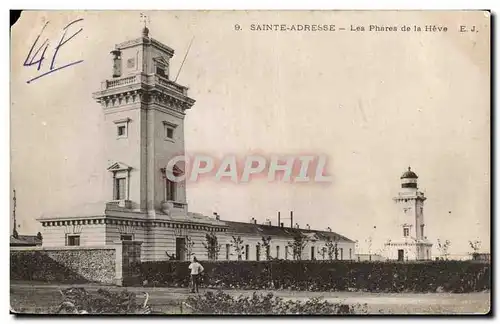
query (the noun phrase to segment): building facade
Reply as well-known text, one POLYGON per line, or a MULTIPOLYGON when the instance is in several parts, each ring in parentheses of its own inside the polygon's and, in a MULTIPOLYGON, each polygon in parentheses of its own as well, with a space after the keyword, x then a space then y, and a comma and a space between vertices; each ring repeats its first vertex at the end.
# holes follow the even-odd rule
POLYGON ((339 259, 355 259, 354 242, 338 234, 328 231, 315 231, 307 229, 286 228, 280 224, 273 226, 269 223, 264 224, 223 221, 217 216, 210 217, 188 211, 185 182, 174 182, 169 180, 169 171, 178 177, 185 172, 182 164, 175 164, 172 169, 166 166, 173 158, 184 155, 184 118, 187 111, 193 107, 195 100, 189 97, 187 88, 171 80, 169 67, 174 50, 149 36, 149 30, 145 26, 140 37, 117 44, 112 52, 112 77, 102 82, 100 90, 93 94, 103 111, 105 122, 105 136, 103 140, 108 161, 107 169, 108 175, 104 182, 107 193, 106 204, 102 214, 82 217, 68 216, 39 219, 43 227, 43 246, 102 246, 122 240, 142 241, 142 260, 163 260, 171 258, 183 260, 195 255, 201 259, 236 259, 233 237, 241 237, 245 246, 245 260, 262 260, 260 243, 263 237, 270 237, 272 256, 285 259, 294 257, 292 252, 285 252, 287 246, 298 235, 303 236, 306 243, 301 254, 295 258, 317 259, 327 242, 334 241, 339 259), (216 255, 208 253, 206 246, 210 242, 217 245, 216 255), (209 239, 214 237, 218 239, 214 242, 209 239))
POLYGON ((417 182, 418 176, 409 168, 401 177, 401 189, 397 196, 393 198, 397 209, 397 216, 395 217, 391 227, 392 233, 391 237, 385 244, 386 259, 390 260, 406 261, 409 260, 431 260, 432 244, 425 235, 424 208, 424 201, 427 199, 423 192, 419 191, 417 182))

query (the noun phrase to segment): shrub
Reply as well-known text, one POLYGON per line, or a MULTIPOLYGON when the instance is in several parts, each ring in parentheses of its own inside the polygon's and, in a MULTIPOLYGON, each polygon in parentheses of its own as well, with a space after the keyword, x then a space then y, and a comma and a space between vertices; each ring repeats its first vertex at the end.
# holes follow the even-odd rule
POLYGON ((203 295, 193 296, 189 297, 186 302, 195 314, 240 314, 245 315, 268 314, 278 315, 295 314, 302 315, 311 314, 318 315, 349 314, 366 313, 366 305, 352 305, 333 303, 316 298, 312 298, 304 302, 291 300, 285 301, 279 297, 275 297, 272 293, 266 294, 259 294, 255 291, 251 297, 242 295, 236 298, 221 291, 214 293, 210 291, 203 295))
MULTIPOLYGON (((274 260, 270 261, 234 261, 202 262, 205 270, 201 278, 201 286, 212 288, 259 289, 288 289, 314 291, 361 291, 384 292, 436 292, 436 290, 460 293, 489 290, 491 286, 490 278, 491 270, 490 264, 456 261, 420 262, 409 263, 387 262, 310 261, 297 261, 274 260)), ((141 264, 141 270, 142 280, 149 285, 160 286, 187 287, 189 283, 188 262, 172 261, 162 261, 160 262, 145 262, 141 264)))
POLYGON ((66 302, 69 302, 76 307, 79 311, 84 310, 90 314, 133 314, 141 312, 141 305, 137 302, 135 294, 124 290, 120 292, 114 292, 104 289, 100 289, 95 293, 90 293, 83 288, 68 288, 63 291, 65 299, 62 305, 66 302))

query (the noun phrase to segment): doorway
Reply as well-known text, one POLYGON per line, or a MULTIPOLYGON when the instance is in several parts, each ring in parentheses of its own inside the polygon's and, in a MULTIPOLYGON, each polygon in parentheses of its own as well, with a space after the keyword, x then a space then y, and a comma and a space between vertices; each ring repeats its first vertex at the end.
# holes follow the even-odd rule
POLYGON ((399 249, 398 252, 398 261, 404 261, 404 251, 403 249, 399 249))
POLYGON ((181 237, 177 237, 179 238, 176 238, 176 260, 185 261, 186 247, 186 242, 185 238, 181 237))

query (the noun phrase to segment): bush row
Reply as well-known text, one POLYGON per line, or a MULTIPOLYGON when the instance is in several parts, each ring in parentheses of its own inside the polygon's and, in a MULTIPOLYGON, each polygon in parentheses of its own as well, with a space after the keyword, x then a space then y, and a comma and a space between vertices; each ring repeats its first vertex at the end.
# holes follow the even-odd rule
POLYGON ((367 314, 367 306, 359 304, 352 305, 337 303, 333 303, 317 298, 311 298, 305 301, 284 300, 283 298, 275 297, 272 293, 266 294, 259 294, 255 292, 250 296, 244 296, 234 297, 221 291, 214 293, 209 291, 202 295, 192 296, 187 299, 186 303, 191 309, 194 314, 214 314, 218 315, 227 314, 252 315, 312 315, 353 314, 367 314))
MULTIPOLYGON (((460 293, 489 290, 491 286, 490 276, 491 268, 489 264, 484 263, 457 261, 445 261, 410 263, 388 262, 307 261, 294 261, 276 260, 274 261, 234 261, 202 262, 205 270, 201 278, 202 286, 216 288, 255 289, 288 289, 314 291, 359 291, 382 292, 432 292, 441 291, 460 293)), ((187 287, 190 281, 189 262, 173 261, 162 261, 160 262, 145 262, 141 264, 141 275, 143 284, 150 286, 162 286, 187 287)))

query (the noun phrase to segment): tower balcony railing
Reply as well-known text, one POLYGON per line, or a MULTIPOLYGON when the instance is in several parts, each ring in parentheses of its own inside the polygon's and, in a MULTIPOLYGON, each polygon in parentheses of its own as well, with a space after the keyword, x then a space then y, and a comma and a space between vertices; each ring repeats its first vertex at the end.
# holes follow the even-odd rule
POLYGON ((179 211, 183 214, 187 213, 187 203, 178 201, 170 200, 163 200, 161 204, 161 210, 169 215, 171 212, 178 213, 179 211))
POLYGON ((187 204, 182 202, 172 201, 168 201, 171 202, 174 208, 179 209, 185 209, 187 206, 187 204))
POLYGON ((156 74, 152 74, 138 73, 138 74, 126 76, 102 82, 101 90, 105 90, 112 89, 130 85, 143 83, 149 85, 159 85, 172 90, 185 96, 187 95, 188 88, 180 85, 172 81, 165 77, 156 74))
POLYGON ((116 209, 116 207, 120 208, 131 209, 132 207, 132 201, 128 200, 111 200, 113 201, 108 201, 106 204, 106 208, 109 209, 116 209))
POLYGON ((423 197, 425 196, 423 192, 417 190, 415 191, 399 192, 398 195, 398 197, 412 196, 423 197))
POLYGON ((118 87, 132 84, 136 83, 136 76, 128 76, 130 77, 126 77, 118 79, 111 80, 107 80, 103 82, 103 90, 108 89, 114 88, 118 87))

